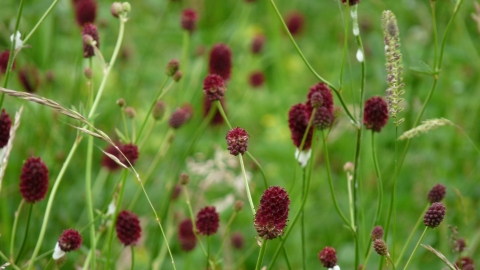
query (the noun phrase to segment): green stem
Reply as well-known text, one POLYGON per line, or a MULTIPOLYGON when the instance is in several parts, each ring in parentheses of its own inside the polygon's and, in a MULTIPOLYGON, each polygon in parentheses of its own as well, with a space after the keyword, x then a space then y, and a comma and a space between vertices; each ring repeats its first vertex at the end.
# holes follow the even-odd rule
POLYGON ((411 260, 419 245, 423 239, 429 227, 427 226, 426 226, 422 234, 415 247, 406 264, 404 268, 404 270, 407 269, 408 266, 411 260))
POLYGON ((255 217, 255 215, 256 213, 252 198, 246 174, 243 159, 241 154, 240 154, 237 156, 239 157, 239 161, 240 163, 243 176, 246 189, 247 196, 249 201, 252 212, 255 217))
POLYGON ((14 261, 15 265, 18 262, 23 254, 23 253, 26 243, 28 235, 31 218, 33 206, 33 203, 30 203, 27 217, 27 221, 25 229, 24 237, 21 245, 20 250, 14 261))
POLYGON ((135 262, 135 258, 134 245, 131 245, 131 268, 132 270, 136 269, 134 268, 135 262))
MULTIPOLYGON (((307 270, 306 257, 306 248, 305 229, 305 218, 304 209, 302 209, 301 214, 301 218, 300 222, 301 224, 301 253, 303 265, 303 269, 307 270)), ((302 198, 306 196, 306 169, 304 166, 303 170, 302 185, 302 190, 301 194, 302 198)))
POLYGON ((186 185, 184 185, 184 193, 186 197, 186 201, 192 223, 193 228, 193 232, 203 251, 206 257, 207 253, 197 233, 197 231, 195 228, 195 219, 191 205, 191 203, 189 193, 186 185))
MULTIPOLYGON (((344 25, 345 29, 344 30, 344 40, 342 56, 339 82, 340 84, 339 91, 341 91, 343 87, 343 78, 344 68, 348 44, 348 38, 349 34, 348 29, 349 21, 348 21, 350 5, 347 2, 346 7, 346 12, 344 16, 345 22, 344 20, 344 25)), ((339 0, 339 5, 341 5, 340 1, 339 0)))
POLYGON ((92 192, 92 170, 93 148, 93 140, 94 140, 93 136, 89 136, 88 139, 87 151, 86 170, 85 184, 86 194, 86 200, 88 212, 89 222, 91 222, 90 227, 90 252, 92 255, 93 260, 92 261, 91 270, 96 269, 96 262, 95 258, 96 246, 96 242, 94 216, 94 212, 92 192))
POLYGON ((125 111, 123 107, 121 110, 122 120, 124 128, 124 131, 127 141, 130 141, 129 137, 129 133, 127 124, 126 120, 125 111))
MULTIPOLYGON (((183 34, 182 59, 181 57, 181 70, 187 72, 189 71, 188 66, 188 55, 190 39, 190 32, 186 30, 185 30, 183 34)), ((183 98, 186 96, 184 91, 186 91, 184 87, 186 78, 182 78, 180 82, 180 90, 181 92, 179 96, 183 98)), ((185 73, 184 72, 183 77, 185 77, 185 73)))
POLYGON ((438 36, 436 20, 435 9, 435 0, 430 0, 431 11, 432 21, 433 33, 434 39, 433 44, 434 42, 434 63, 433 67, 436 68, 437 66, 438 48, 438 36))
POLYGON ((393 270, 396 270, 396 267, 392 259, 388 254, 386 257, 389 262, 391 263, 393 270))
POLYGON ((10 262, 7 256, 1 252, 1 249, 0 251, 0 257, 1 257, 6 261, 10 263, 9 267, 10 266, 11 266, 16 270, 20 270, 20 268, 14 264, 10 262))
POLYGON ((262 244, 258 259, 257 258, 256 270, 260 270, 262 266, 262 263, 266 248, 267 244, 267 240, 263 240, 265 241, 262 241, 262 244))
POLYGON ((219 100, 215 100, 217 101, 213 101, 217 104, 217 107, 219 111, 222 116, 222 117, 227 124, 227 125, 231 130, 232 128, 232 126, 229 121, 223 109, 222 105, 219 100))
POLYGON ((207 235, 207 248, 206 263, 206 270, 210 269, 209 268, 209 264, 210 248, 210 237, 211 236, 207 235))
POLYGON ((231 225, 237 214, 237 213, 238 212, 234 211, 229 220, 226 227, 224 235, 223 235, 221 244, 220 248, 217 253, 215 257, 214 256, 214 261, 216 262, 223 249, 224 244, 226 239, 231 225))
POLYGON ((269 188, 268 187, 268 183, 267 180, 266 175, 262 167, 255 157, 248 151, 246 151, 247 156, 249 156, 256 165, 257 167, 261 172, 264 182, 265 189, 269 188))
POLYGON ((394 255, 396 239, 395 240, 396 233, 395 235, 396 219, 396 193, 397 189, 398 169, 398 143, 396 138, 398 138, 398 126, 396 126, 395 129, 395 142, 394 165, 394 173, 393 178, 394 176, 392 187, 392 193, 390 205, 385 232, 385 239, 387 239, 389 233, 390 223, 393 214, 393 232, 392 243, 394 243, 392 248, 393 252, 392 252, 394 255))
POLYGON ((377 156, 375 144, 375 133, 372 129, 371 142, 372 154, 375 170, 375 171, 377 178, 378 200, 377 209, 375 215, 374 222, 373 226, 375 226, 378 222, 382 206, 383 198, 383 184, 381 176, 381 173, 379 168, 377 156))
POLYGON ((19 205, 15 214, 14 222, 11 235, 10 246, 10 260, 13 261, 14 261, 14 247, 15 239, 18 223, 19 217, 23 206, 26 200, 22 199, 19 205))

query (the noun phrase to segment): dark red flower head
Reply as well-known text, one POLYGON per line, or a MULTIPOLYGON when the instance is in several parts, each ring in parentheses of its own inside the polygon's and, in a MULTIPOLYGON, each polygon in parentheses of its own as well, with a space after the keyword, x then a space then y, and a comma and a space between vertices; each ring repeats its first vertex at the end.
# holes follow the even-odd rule
POLYGON ((334 121, 334 115, 325 107, 321 107, 319 108, 318 108, 314 116, 313 123, 314 126, 321 130, 326 129, 331 127, 334 121))
POLYGON ((474 265, 474 261, 472 258, 468 257, 460 257, 455 264, 459 269, 464 270, 473 270, 475 269, 474 265))
POLYGON ((188 219, 185 219, 179 224, 178 229, 178 237, 181 247, 184 251, 190 251, 194 249, 196 245, 197 241, 196 237, 193 230, 193 226, 192 222, 190 218, 186 218, 188 219))
POLYGON ((276 238, 281 235, 282 235, 288 219, 289 206, 290 202, 287 192, 282 188, 278 186, 273 186, 265 190, 261 198, 259 206, 254 219, 254 225, 260 237, 261 237, 267 240, 276 238))
POLYGON ((248 134, 243 128, 236 127, 227 132, 226 139, 228 147, 227 149, 229 150, 231 155, 237 156, 238 154, 242 154, 242 155, 247 151, 249 135, 248 134))
POLYGON ((189 9, 186 9, 182 12, 181 21, 182 28, 190 32, 190 33, 194 31, 196 28, 196 24, 198 20, 198 16, 197 12, 193 9, 191 8, 187 8, 189 9))
POLYGON ((96 16, 97 5, 95 1, 93 0, 77 0, 79 1, 75 1, 74 5, 76 18, 78 25, 82 27, 87 23, 94 23, 96 16))
POLYGON ((33 66, 26 66, 22 68, 21 68, 19 72, 18 73, 18 78, 20 82, 25 90, 27 92, 31 93, 36 92, 40 84, 40 80, 37 68, 33 66))
POLYGON ((208 206, 202 209, 201 209, 197 215, 196 222, 196 227, 199 233, 205 235, 211 235, 216 233, 218 229, 219 225, 219 216, 217 212, 216 211, 215 207, 212 206, 208 207, 208 206))
POLYGON ((63 231, 58 241, 60 249, 64 251, 64 252, 68 252, 76 250, 80 248, 82 244, 82 238, 81 234, 77 231, 73 229, 68 229, 63 231))
POLYGON ((98 32, 97 28, 94 24, 90 23, 86 23, 82 31, 83 50, 84 54, 84 58, 89 58, 95 55, 94 48, 89 44, 85 42, 88 41, 92 39, 97 42, 96 43, 96 47, 100 49, 100 45, 98 32), (91 38, 87 37, 90 36, 91 38))
POLYGON ((251 45, 251 49, 252 53, 256 54, 260 53, 263 48, 264 44, 266 39, 264 35, 259 34, 254 37, 254 38, 251 45))
POLYGON ((117 236, 121 242, 125 245, 133 245, 137 243, 141 236, 141 231, 140 222, 136 214, 125 210, 124 210, 119 213, 116 223, 116 230, 117 236))
POLYGON ((22 168, 22 172, 20 176, 20 191, 23 197, 27 202, 32 203, 38 202, 44 198, 48 190, 49 171, 47 167, 43 161, 38 157, 31 157, 27 159, 22 168))
POLYGON ((430 203, 440 202, 445 197, 446 193, 446 188, 445 186, 441 184, 436 184, 429 192, 427 198, 430 203))
POLYGON ((455 245, 454 250, 459 253, 463 252, 466 248, 466 244, 465 239, 461 238, 460 238, 455 241, 455 245))
MULTIPOLYGON (((113 171, 118 170, 121 166, 108 156, 104 154, 102 158, 102 166, 106 168, 111 171, 113 171)), ((108 147, 104 150, 105 152, 114 156, 118 158, 120 152, 112 145, 108 145, 108 147)))
MULTIPOLYGON (((1 73, 5 74, 8 67, 8 63, 10 54, 10 51, 8 50, 6 50, 1 53, 0 54, 0 73, 1 73)), ((15 60, 12 67, 12 71, 15 67, 15 60)))
MULTIPOLYGON (((123 153, 133 166, 137 160, 139 156, 138 147, 133 144, 128 144, 124 145, 118 142, 117 146, 123 153)), ((113 171, 120 169, 121 167, 120 165, 108 156, 104 154, 102 158, 102 166, 106 167, 108 170, 113 171)), ((119 159, 125 166, 130 166, 124 157, 120 153, 113 145, 109 145, 104 151, 107 153, 112 155, 119 159)))
POLYGON ((10 138, 10 131, 12 122, 10 117, 8 113, 3 108, 2 111, 0 115, 0 148, 2 148, 6 146, 7 145, 10 138))
POLYGON ((171 200, 177 200, 180 195, 182 190, 182 186, 180 184, 176 184, 173 189, 171 195, 171 200))
POLYGON ((381 97, 375 96, 377 97, 372 97, 366 101, 364 109, 364 115, 363 120, 365 125, 367 129, 370 129, 376 132, 380 132, 383 127, 387 124, 388 120, 388 106, 385 100, 381 97))
POLYGON ((431 228, 434 228, 438 226, 443 220, 446 213, 446 209, 444 205, 440 202, 436 202, 431 205, 427 211, 424 216, 424 222, 425 226, 427 226, 431 228))
MULTIPOLYGON (((361 1, 359 0, 350 0, 348 1, 350 6, 352 6, 357 4, 361 1)), ((340 0, 343 2, 341 3, 347 4, 347 0, 340 0)))
POLYGON ((327 246, 321 251, 320 251, 318 255, 319 259, 324 267, 329 268, 333 268, 336 264, 337 266, 337 261, 336 252, 334 248, 327 246))
POLYGON ((171 116, 169 120, 169 124, 171 128, 177 129, 179 128, 188 121, 192 117, 193 113, 193 109, 190 105, 186 104, 174 111, 171 116))
POLYGON ((134 166, 139 156, 138 148, 136 145, 129 143, 131 144, 126 144, 119 147, 123 154, 124 155, 119 154, 119 160, 127 167, 134 166), (127 158, 128 160, 130 162, 127 162, 127 158))
POLYGON ((388 253, 388 248, 386 244, 383 239, 375 239, 373 243, 373 247, 377 254, 378 254, 381 256, 386 256, 388 253))
POLYGON ((226 86, 223 78, 220 76, 216 74, 209 74, 204 80, 204 84, 203 89, 206 96, 212 101, 221 99, 224 95, 226 90, 226 86))
MULTIPOLYGON (((213 109, 217 110, 216 111, 210 123, 210 124, 215 125, 219 125, 224 123, 223 117, 222 116, 218 109, 214 106, 213 109)), ((203 116, 206 117, 212 108, 212 106, 213 102, 205 95, 204 96, 204 100, 203 105, 204 110, 203 112, 203 116)), ((219 99, 225 114, 227 114, 225 98, 224 97, 220 99, 219 99)))
POLYGON ((229 80, 231 75, 232 61, 232 53, 229 47, 225 44, 220 43, 214 45, 211 50, 210 54, 209 65, 209 74, 216 74, 222 77, 225 81, 229 80))
POLYGON ((333 98, 332 93, 328 86, 323 83, 318 83, 310 88, 307 96, 307 100, 306 104, 308 113, 308 117, 310 117, 311 113, 312 112, 314 107, 317 106, 320 98, 319 98, 317 93, 320 93, 322 97, 321 100, 322 105, 320 106, 326 108, 333 114, 334 109, 333 102, 333 98))
POLYGON ((286 19, 285 22, 287 26, 288 29, 292 35, 293 36, 300 34, 303 29, 304 23, 304 17, 302 13, 295 11, 297 12, 292 12, 288 14, 286 19))
POLYGON ((265 78, 264 73, 260 71, 256 71, 250 74, 249 82, 251 86, 255 88, 260 87, 263 85, 265 78))
POLYGON ((372 241, 373 240, 378 239, 382 239, 384 234, 384 231, 382 226, 375 226, 372 231, 371 234, 372 241))
MULTIPOLYGON (((301 146, 301 142, 308 125, 309 120, 307 110, 307 106, 303 104, 296 104, 291 107, 288 114, 289 122, 289 126, 291 133, 291 137, 295 146, 298 148, 301 146)), ((313 133, 313 129, 311 127, 308 133, 307 137, 302 150, 306 150, 310 149, 312 140, 313 133)))
POLYGON ((244 240, 242 234, 240 232, 236 232, 232 234, 231 239, 231 243, 234 248, 238 249, 242 249, 244 245, 244 240))

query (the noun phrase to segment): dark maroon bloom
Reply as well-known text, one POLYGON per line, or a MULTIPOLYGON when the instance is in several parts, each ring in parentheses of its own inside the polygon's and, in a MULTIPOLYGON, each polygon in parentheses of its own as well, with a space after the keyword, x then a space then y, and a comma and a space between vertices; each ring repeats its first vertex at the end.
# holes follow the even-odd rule
POLYGON ((180 184, 176 184, 173 189, 171 195, 171 199, 174 200, 178 199, 178 198, 180 195, 182 190, 182 186, 180 184))
MULTIPOLYGON (((289 112, 288 119, 289 117, 289 126, 291 133, 291 137, 295 146, 298 148, 300 148, 303 136, 307 128, 309 119, 307 112, 307 106, 303 104, 297 104, 292 106, 289 112)), ((308 133, 307 137, 302 150, 306 150, 310 149, 312 140, 313 133, 313 129, 311 127, 308 133)))
POLYGON ((74 5, 76 18, 78 25, 82 27, 87 23, 94 23, 96 16, 97 5, 95 1, 93 0, 77 0, 79 1, 75 1, 74 5))
POLYGON ((389 116, 388 115, 388 106, 385 100, 381 97, 375 96, 377 97, 372 97, 366 101, 364 109, 364 114, 363 121, 366 128, 376 132, 380 132, 383 127, 387 124, 389 116))
POLYGON ((194 9, 188 8, 189 9, 185 9, 182 13, 181 20, 181 24, 183 28, 184 29, 190 32, 190 33, 194 31, 196 27, 196 24, 198 20, 198 15, 196 11, 194 9))
MULTIPOLYGON (((108 156, 104 154, 102 158, 102 166, 107 168, 108 170, 113 171, 118 170, 121 166, 108 156)), ((118 158, 120 153, 113 145, 108 145, 108 147, 104 150, 105 152, 114 156, 118 158)), ((120 147, 121 145, 117 146, 120 147)))
POLYGON ((44 198, 48 190, 49 171, 47 167, 43 161, 38 157, 31 157, 27 159, 22 168, 22 172, 20 176, 20 191, 23 197, 27 202, 32 203, 38 202, 44 198))
POLYGON ((266 39, 264 35, 259 34, 254 37, 254 38, 251 45, 251 50, 253 54, 257 54, 260 53, 263 48, 264 44, 266 39))
POLYGON ((226 86, 223 78, 220 76, 216 74, 209 74, 204 80, 204 84, 203 89, 206 96, 212 101, 221 99, 224 95, 226 90, 226 86))
POLYGON ((259 206, 255 216, 254 223, 255 228, 258 232, 259 236, 267 240, 276 238, 281 235, 282 235, 288 219, 289 206, 290 202, 287 192, 282 188, 278 186, 273 186, 265 190, 261 198, 259 206))
POLYGON ((325 107, 320 107, 316 112, 314 116, 313 123, 314 126, 321 130, 331 127, 334 121, 334 117, 332 113, 325 107))
POLYGON ((34 66, 27 66, 22 68, 21 68, 19 72, 18 73, 18 78, 23 87, 24 87, 25 91, 31 93, 36 92, 40 84, 40 80, 39 76, 38 71, 34 66))
POLYGON ((461 257, 463 258, 459 258, 457 262, 456 261, 455 265, 460 268, 458 269, 465 270, 473 270, 475 269, 474 265, 474 261, 472 258, 468 257, 461 257))
POLYGON ((259 71, 256 71, 250 74, 249 82, 251 86, 255 88, 260 87, 264 84, 265 77, 264 76, 263 72, 259 71))
POLYGON ((95 55, 94 48, 88 43, 92 40, 96 42, 95 46, 100 49, 100 45, 98 32, 97 28, 94 24, 90 23, 86 23, 83 29, 81 35, 82 33, 83 46, 84 58, 89 58, 95 55), (91 38, 87 37, 90 36, 91 38))
POLYGON ((285 22, 290 33, 294 36, 298 34, 303 30, 304 22, 304 17, 302 13, 298 12, 292 12, 288 14, 286 19, 285 22))
POLYGON ((220 43, 214 45, 211 50, 210 54, 209 65, 209 74, 216 74, 222 77, 225 81, 229 80, 231 75, 232 61, 232 53, 230 48, 225 44, 220 43))
POLYGON ((6 109, 2 109, 2 111, 0 115, 0 148, 2 148, 6 146, 7 145, 10 138, 10 134, 11 124, 12 124, 11 119, 9 115, 5 110, 6 109))
MULTIPOLYGON (((118 142, 117 146, 123 153, 126 156, 121 155, 119 151, 115 146, 109 145, 104 151, 109 154, 114 156, 120 160, 126 167, 130 166, 128 162, 126 161, 125 157, 129 160, 132 165, 134 165, 139 156, 138 147, 133 144, 128 144, 124 145, 118 142)), ((108 156, 104 154, 102 158, 102 166, 106 167, 108 170, 113 171, 120 169, 121 167, 119 164, 108 156)))
POLYGON ((128 167, 133 166, 136 162, 139 156, 138 148, 136 145, 132 144, 127 144, 119 147, 123 154, 124 155, 119 154, 119 159, 124 165, 128 167), (129 162, 126 161, 128 160, 129 162))
POLYGON ((187 218, 182 221, 179 225, 178 230, 178 237, 181 247, 184 251, 190 251, 194 249, 196 245, 197 241, 196 237, 193 230, 193 225, 191 219, 187 218))
POLYGON ((229 150, 231 155, 237 156, 238 154, 242 154, 242 155, 247 151, 249 135, 248 134, 243 128, 236 127, 231 130, 227 132, 226 139, 228 147, 227 149, 229 150))
POLYGON ((371 234, 371 236, 372 240, 381 239, 383 238, 384 232, 383 227, 381 226, 375 226, 372 231, 371 234))
POLYGON ((436 184, 429 192, 427 198, 430 203, 440 202, 445 197, 446 193, 446 188, 445 186, 441 184, 436 184))
POLYGON ((466 243, 464 239, 463 238, 459 238, 461 239, 456 240, 455 245, 455 251, 459 253, 463 252, 466 248, 466 243))
MULTIPOLYGON (((210 124, 215 125, 219 125, 224 123, 224 120, 221 114, 216 106, 214 106, 213 110, 217 110, 216 111, 210 123, 210 124)), ((204 103, 203 109, 204 107, 203 116, 207 118, 208 113, 209 113, 213 103, 205 94, 204 97, 204 103)), ((225 99, 221 97, 220 102, 225 113, 226 114, 227 114, 226 105, 225 99)))
POLYGON ((81 234, 77 231, 73 229, 68 229, 63 231, 58 241, 60 249, 64 251, 64 252, 68 252, 76 250, 80 248, 82 244, 82 238, 81 234))
POLYGON ((388 248, 384 240, 380 239, 375 239, 373 243, 373 247, 377 254, 378 254, 382 256, 386 256, 388 253, 388 248))
POLYGON ((205 235, 211 235, 216 233, 218 229, 219 225, 219 216, 217 212, 216 211, 215 207, 212 206, 208 207, 208 206, 202 209, 201 209, 197 215, 196 222, 196 227, 199 233, 205 235))
POLYGON ((231 238, 231 242, 232 246, 236 248, 237 249, 242 249, 244 245, 244 239, 241 233, 240 232, 236 232, 232 234, 231 238))
POLYGON ((427 211, 424 216, 424 222, 425 226, 427 226, 431 228, 435 228, 436 227, 442 222, 444 218, 446 213, 446 209, 444 205, 440 202, 436 202, 431 205, 427 211))
MULTIPOLYGON (((8 63, 10 54, 10 51, 8 50, 6 50, 1 53, 0 54, 0 73, 1 73, 5 74, 8 67, 8 63)), ((15 60, 12 67, 12 70, 15 69, 15 60)))
MULTIPOLYGON (((357 4, 361 1, 359 0, 350 0, 348 1, 350 6, 352 6, 357 4)), ((342 3, 346 4, 347 2, 347 0, 341 0, 342 2, 342 3)))
POLYGON ((337 266, 337 261, 336 252, 334 248, 327 246, 318 254, 319 259, 324 267, 329 268, 333 268, 336 264, 337 266))
POLYGON ((136 244, 141 236, 141 231, 140 222, 136 214, 125 210, 124 210, 119 213, 116 223, 116 230, 117 236, 122 243, 127 246, 128 245, 136 244))
POLYGON ((181 127, 184 124, 192 117, 193 111, 192 107, 190 105, 186 104, 174 111, 171 116, 169 120, 169 124, 171 128, 177 129, 181 127))
POLYGON ((306 104, 308 113, 308 117, 310 117, 312 110, 313 112, 314 105, 319 105, 314 103, 318 102, 318 97, 316 93, 320 93, 322 97, 322 103, 321 107, 325 107, 333 114, 334 109, 333 102, 333 98, 332 93, 328 86, 323 83, 318 83, 310 88, 307 96, 307 100, 306 104))

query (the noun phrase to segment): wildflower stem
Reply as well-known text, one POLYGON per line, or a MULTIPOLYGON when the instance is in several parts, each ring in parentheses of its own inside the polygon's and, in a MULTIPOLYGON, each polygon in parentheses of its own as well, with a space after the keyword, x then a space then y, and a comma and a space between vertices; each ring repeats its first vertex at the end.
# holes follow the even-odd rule
POLYGON ((406 264, 404 268, 404 270, 407 269, 408 266, 411 260, 419 245, 423 239, 429 227, 427 226, 426 226, 422 234, 415 247, 406 264))
POLYGON ((222 117, 227 124, 230 129, 232 129, 232 126, 229 121, 223 109, 222 105, 219 100, 217 100, 213 101, 217 104, 217 107, 219 111, 222 116, 222 117))
MULTIPOLYGON (((393 252, 392 252, 394 255, 396 239, 395 240, 396 233, 395 235, 396 219, 396 203, 395 205, 396 199, 397 184, 398 174, 398 145, 397 140, 395 139, 395 143, 394 164, 394 173, 393 178, 394 176, 392 187, 392 193, 389 211, 388 214, 385 232, 385 239, 387 239, 389 232, 390 224, 392 216, 393 214, 393 232, 392 243, 394 243, 392 248, 393 252)), ((396 139, 398 137, 398 126, 396 126, 395 129, 395 137, 396 139)))
POLYGON ((14 255, 14 247, 15 239, 18 223, 19 217, 25 201, 26 200, 22 199, 18 207, 16 213, 15 211, 15 216, 12 230, 11 234, 10 247, 10 260, 13 261, 15 256, 14 255))
POLYGON ((124 127, 124 131, 127 141, 130 141, 128 128, 126 120, 125 111, 123 107, 121 110, 122 120, 124 127))
MULTIPOLYGON (((33 203, 30 203, 27 217, 27 221, 25 229, 24 236, 19 252, 17 256, 15 257, 14 261, 15 265, 20 259, 23 254, 28 234, 31 221, 32 210, 33 208, 33 203)), ((13 248, 12 251, 13 253, 13 248)), ((23 199, 22 201, 24 201, 23 199)))
POLYGON ((214 260, 216 263, 217 259, 221 253, 221 252, 223 249, 224 244, 228 234, 230 227, 237 214, 237 211, 234 211, 229 220, 226 227, 224 235, 223 235, 221 244, 220 248, 217 253, 215 257, 214 256, 214 260))
MULTIPOLYGON (((160 250, 158 256, 156 257, 152 263, 151 269, 157 270, 161 269, 167 251, 166 246, 167 245, 163 245, 160 250)), ((170 240, 174 232, 173 221, 173 217, 170 216, 167 221, 167 229, 166 231, 167 235, 167 239, 170 240)))
POLYGON ((379 194, 377 208, 375 215, 374 222, 373 226, 375 226, 378 222, 382 206, 383 198, 383 184, 381 176, 381 173, 379 168, 377 156, 375 144, 375 132, 372 130, 371 140, 372 156, 374 164, 376 176, 377 176, 377 182, 378 196, 379 194))
MULTIPOLYGON (((347 50, 348 46, 348 35, 349 31, 348 28, 349 22, 348 17, 350 6, 347 2, 346 9, 346 10, 344 18, 345 19, 344 24, 345 29, 344 30, 344 39, 343 50, 342 54, 341 67, 339 81, 340 85, 339 87, 339 91, 341 91, 343 87, 343 76, 347 50)), ((339 0, 338 4, 341 5, 341 3, 339 0)))
POLYGON ((193 228, 193 232, 203 251, 206 257, 207 253, 197 233, 196 227, 195 224, 195 219, 192 208, 190 198, 187 187, 188 186, 184 185, 184 193, 186 197, 186 201, 187 205, 189 211, 192 224, 193 228))
POLYGON ((267 240, 263 240, 262 243, 261 248, 258 259, 257 258, 256 268, 254 269, 259 270, 260 270, 262 265, 262 263, 266 248, 267 244, 267 240))
POLYGON ((13 263, 10 262, 12 261, 9 261, 8 257, 0 250, 0 257, 1 257, 6 261, 11 263, 8 265, 11 266, 16 270, 20 270, 20 268, 13 263))
POLYGON ((269 188, 268 187, 268 183, 267 180, 266 175, 262 167, 255 157, 248 151, 246 151, 246 154, 249 156, 259 169, 262 175, 264 181, 265 189, 269 188))
MULTIPOLYGON (((306 259, 306 251, 305 226, 305 218, 304 209, 302 209, 301 214, 301 221, 300 219, 301 227, 301 251, 302 257, 303 269, 307 270, 306 259)), ((306 196, 306 176, 307 172, 305 167, 303 168, 302 187, 302 192, 301 194, 302 198, 306 196)))
POLYGON ((135 262, 135 256, 134 245, 131 245, 131 268, 132 270, 136 269, 134 268, 135 262))
POLYGON ((90 223, 91 221, 90 228, 90 252, 93 258, 91 268, 92 266, 92 270, 96 269, 96 264, 95 255, 96 249, 95 232, 94 213, 93 205, 92 188, 92 168, 93 148, 93 144, 94 136, 88 136, 87 152, 86 169, 85 184, 86 196, 87 210, 90 223))
POLYGON ((251 195, 247 178, 244 165, 242 154, 240 154, 238 155, 241 168, 245 184, 247 195, 250 205, 253 214, 255 217, 256 212, 255 209, 251 195))
POLYGON ((210 237, 211 236, 207 235, 207 248, 206 263, 206 268, 204 269, 208 270, 209 268, 209 264, 210 248, 210 237))
POLYGON ((396 267, 390 255, 388 253, 386 256, 387 260, 391 263, 393 270, 396 270, 396 267))
POLYGON ((436 19, 435 12, 435 2, 434 0, 430 0, 431 14, 434 40, 433 39, 434 47, 434 68, 438 67, 437 66, 438 48, 438 36, 436 19))

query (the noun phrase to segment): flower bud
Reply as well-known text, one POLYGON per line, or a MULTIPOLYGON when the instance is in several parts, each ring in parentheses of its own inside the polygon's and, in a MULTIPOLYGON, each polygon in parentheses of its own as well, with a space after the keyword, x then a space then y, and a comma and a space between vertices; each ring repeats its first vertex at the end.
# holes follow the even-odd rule
POLYGON ((172 77, 175 82, 179 82, 183 75, 183 73, 179 70, 177 70, 173 76, 174 77, 172 77))
POLYGON ((179 177, 179 181, 181 185, 187 185, 189 181, 189 176, 186 172, 182 172, 179 177))
POLYGON ((178 71, 180 66, 180 62, 176 59, 173 59, 169 61, 166 67, 165 71, 167 75, 168 76, 172 76, 178 71))
POLYGON ((235 212, 239 212, 243 209, 244 205, 244 202, 240 200, 236 200, 238 201, 235 201, 233 208, 235 212))
POLYGON ((327 268, 332 268, 336 266, 337 264, 337 258, 335 249, 331 247, 327 246, 318 254, 319 259, 324 267, 327 268))
POLYGON ((137 215, 129 211, 123 210, 118 215, 115 227, 118 239, 126 246, 129 245, 135 245, 141 237, 141 231, 140 222, 137 215))
POLYGON ((126 101, 122 98, 121 98, 117 100, 116 103, 119 107, 124 107, 126 105, 126 101))
POLYGON ((122 3, 118 2, 114 2, 110 7, 111 14, 115 17, 118 18, 119 16, 123 11, 123 7, 122 3))
POLYGON ((212 206, 208 207, 208 206, 202 209, 201 209, 197 215, 196 222, 196 227, 199 233, 205 235, 211 235, 216 233, 218 229, 219 225, 219 216, 215 209, 216 208, 212 206))
POLYGON ((152 116, 155 120, 159 121, 160 120, 164 117, 166 109, 165 107, 165 103, 164 102, 159 100, 155 104, 152 112, 152 116))
POLYGON ((125 109, 125 113, 127 116, 128 117, 131 119, 133 119, 135 117, 136 113, 135 109, 131 107, 126 107, 125 109))
POLYGON ((87 67, 84 70, 84 75, 87 79, 91 80, 89 79, 92 79, 93 75, 93 72, 91 68, 87 67))

